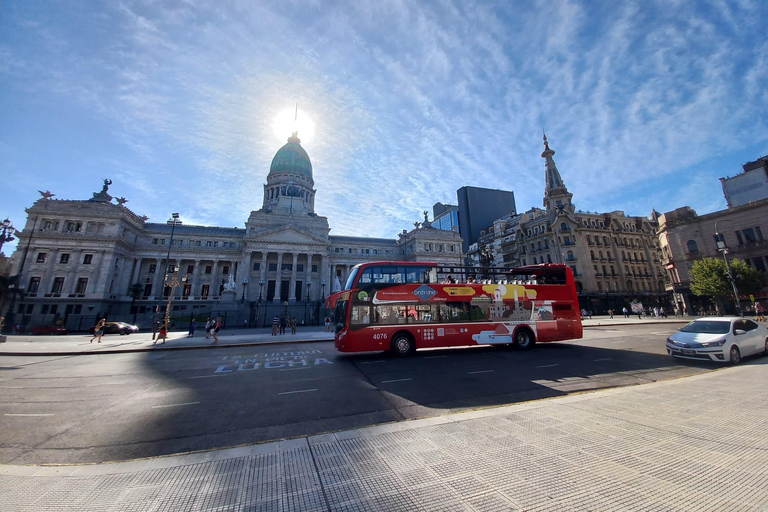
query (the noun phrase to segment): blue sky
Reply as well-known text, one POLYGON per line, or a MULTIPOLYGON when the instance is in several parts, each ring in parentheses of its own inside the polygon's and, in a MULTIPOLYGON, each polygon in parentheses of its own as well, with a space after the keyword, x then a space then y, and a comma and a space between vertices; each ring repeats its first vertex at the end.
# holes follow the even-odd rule
POLYGON ((317 214, 328 217, 333 234, 393 238, 436 202, 456 203, 456 189, 466 185, 514 190, 519 212, 542 204, 544 181, 541 128, 546 130, 559 169, 578 209, 648 215, 652 206, 662 212, 689 205, 702 214, 726 207, 718 178, 739 173, 743 163, 768 154, 768 40, 765 36, 768 3, 761 1, 440 1, 109 1, 5 0, 0 8, 0 214, 22 228, 26 209, 48 189, 60 199, 88 199, 110 177, 112 196, 128 198, 128 208, 159 223, 178 211, 185 223, 242 227, 250 211, 260 208, 270 160, 286 140, 272 131, 276 115, 297 105, 315 124, 315 136, 302 142, 313 163, 317 214))

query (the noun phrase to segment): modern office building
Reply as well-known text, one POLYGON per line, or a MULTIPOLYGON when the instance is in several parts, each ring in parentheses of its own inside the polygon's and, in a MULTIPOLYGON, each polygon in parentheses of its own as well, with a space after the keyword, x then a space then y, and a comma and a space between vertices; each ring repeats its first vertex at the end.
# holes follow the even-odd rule
POLYGON ((458 208, 459 232, 463 240, 463 250, 466 254, 470 245, 478 242, 481 231, 493 224, 494 220, 508 214, 516 212, 514 195, 512 191, 466 186, 457 190, 458 208))
POLYGON ((755 161, 746 163, 742 166, 743 172, 732 177, 725 177, 720 179, 725 197, 729 208, 745 205, 768 198, 768 156, 763 156, 755 161))
POLYGON ((96 317, 106 316, 110 320, 134 321, 144 328, 170 307, 171 318, 183 323, 191 317, 224 316, 228 325, 266 325, 275 314, 286 312, 304 322, 315 323, 320 317, 323 299, 342 286, 354 265, 364 261, 387 260, 430 260, 446 266, 460 265, 463 260, 459 233, 434 229, 427 221, 390 239, 330 235, 328 220, 314 212, 316 192, 311 162, 295 133, 273 158, 265 183, 262 208, 252 211, 243 227, 198 226, 183 224, 184 211, 167 222, 154 223, 128 209, 125 197, 114 201, 108 190, 111 180, 104 180, 103 189, 88 200, 57 200, 49 192, 27 209, 28 217, 15 253, 13 274, 24 296, 14 295, 14 323, 29 325, 57 322, 76 330, 92 326, 96 317))
POLYGON ((431 224, 433 228, 449 231, 459 231, 458 206, 445 204, 438 202, 433 205, 433 220, 431 224))

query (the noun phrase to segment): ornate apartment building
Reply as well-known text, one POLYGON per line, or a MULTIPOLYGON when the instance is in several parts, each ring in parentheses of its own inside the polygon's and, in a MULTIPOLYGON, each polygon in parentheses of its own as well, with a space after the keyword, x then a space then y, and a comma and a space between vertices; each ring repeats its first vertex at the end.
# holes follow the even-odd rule
POLYGON ((310 159, 295 133, 273 158, 266 180, 262 207, 251 214, 242 228, 185 225, 175 218, 165 223, 151 223, 126 207, 126 198, 113 199, 107 191, 111 181, 105 179, 103 189, 88 200, 57 200, 48 191, 27 210, 27 222, 19 237, 13 272, 23 293, 14 296, 14 323, 29 325, 57 322, 75 330, 88 328, 96 317, 107 316, 108 320, 133 321, 146 328, 156 315, 163 313, 172 296, 172 317, 187 322, 191 316, 224 315, 229 325, 265 325, 278 312, 287 312, 301 321, 314 324, 320 318, 323 299, 343 284, 353 266, 363 261, 388 260, 426 260, 449 266, 463 264, 462 241, 457 232, 434 229, 427 220, 391 239, 330 235, 328 220, 314 212, 315 190, 310 159), (142 289, 135 300, 129 295, 131 287, 142 289), (176 276, 179 287, 167 287, 171 276, 176 276))
POLYGON ((512 267, 541 263, 564 263, 569 265, 574 274, 582 308, 597 314, 603 314, 609 309, 619 311, 634 301, 642 302, 644 306, 671 306, 667 285, 669 279, 662 266, 659 242, 656 233, 658 226, 658 214, 654 211, 649 218, 628 216, 621 211, 602 213, 577 210, 572 202, 572 195, 567 189, 553 159, 554 153, 544 135, 545 182, 544 209, 534 207, 524 213, 512 214, 498 219, 481 233, 478 243, 471 245, 467 259, 475 265, 485 264, 512 267))

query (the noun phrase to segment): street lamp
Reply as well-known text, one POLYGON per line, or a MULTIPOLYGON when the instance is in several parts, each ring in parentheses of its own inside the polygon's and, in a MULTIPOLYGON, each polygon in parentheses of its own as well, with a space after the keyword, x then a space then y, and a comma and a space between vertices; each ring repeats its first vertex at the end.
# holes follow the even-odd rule
POLYGON ((241 304, 245 303, 244 302, 244 296, 246 287, 248 283, 248 282, 247 278, 243 278, 242 283, 243 286, 241 300, 241 304))
MULTIPOLYGON (((172 246, 176 223, 180 223, 179 217, 179 213, 172 213, 172 218, 167 221, 167 224, 172 224, 172 229, 169 243, 166 257, 163 264, 163 273, 164 271, 163 286, 168 279, 168 264, 170 257, 171 246, 172 246)), ((157 310, 159 310, 161 300, 158 300, 157 310)), ((166 313, 166 323, 169 316, 166 313)), ((171 290, 171 296, 173 293, 173 287, 171 290)), ((178 280, 176 280, 177 285, 178 287, 178 280)), ((160 297, 162 297, 162 293, 161 291, 160 297)))
POLYGON ((5 242, 9 242, 14 240, 15 228, 11 224, 11 220, 7 218, 1 223, 2 229, 0 232, 0 251, 5 242))
MULTIPOLYGON (((735 277, 733 273, 726 255, 729 252, 726 244, 724 235, 718 232, 717 225, 721 220, 715 222, 715 232, 714 236, 718 250, 722 253, 724 261, 726 265, 728 279, 732 286, 735 299, 735 304, 738 316, 743 316, 743 312, 741 307, 738 290, 735 277)), ((728 220, 722 220, 723 222, 728 222, 728 220)))
POLYGON ((304 322, 308 324, 307 319, 307 307, 310 299, 311 279, 308 279, 307 284, 307 290, 305 302, 305 307, 304 322))
POLYGON ((326 285, 326 281, 323 279, 321 282, 322 290, 322 294, 321 299, 323 302, 325 298, 324 291, 326 285))
MULTIPOLYGON (((174 273, 170 281, 165 285, 170 287, 170 292, 165 314, 164 319, 164 323, 167 329, 169 329, 169 324, 171 308, 174 295, 176 288, 186 283, 188 279, 187 275, 182 276, 180 284, 176 273, 174 273)), ((178 270, 177 269, 174 265, 174 270, 178 270)))

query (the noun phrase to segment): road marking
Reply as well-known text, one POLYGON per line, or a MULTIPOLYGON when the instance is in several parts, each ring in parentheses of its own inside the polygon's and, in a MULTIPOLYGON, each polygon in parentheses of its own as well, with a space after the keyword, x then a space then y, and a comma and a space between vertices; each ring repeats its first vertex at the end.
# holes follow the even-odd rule
POLYGON ((381 381, 382 385, 384 383, 403 382, 406 381, 410 381, 413 379, 411 378, 404 378, 406 379, 401 379, 387 380, 381 381))
POLYGON ((303 370, 307 370, 311 368, 307 367, 300 367, 298 368, 294 368, 280 369, 279 371, 290 371, 303 370))
POLYGON ((172 404, 162 405, 157 405, 151 407, 153 408, 161 408, 172 407, 183 406, 199 404, 201 402, 187 402, 189 403, 172 404))
POLYGON ((53 416, 56 414, 52 413, 17 413, 15 414, 11 413, 4 414, 4 416, 23 417, 40 417, 53 416))
POLYGON ((312 392, 317 391, 317 389, 315 388, 313 389, 309 389, 293 391, 285 392, 278 393, 278 395, 283 395, 299 393, 312 392))
POLYGON ((551 365, 546 365, 536 366, 536 368, 546 368, 559 366, 559 364, 549 364, 551 365))
POLYGON ((611 358, 603 358, 599 359, 593 360, 593 362, 608 361, 613 359, 611 358))
POLYGON ((622 344, 626 342, 622 340, 618 340, 620 341, 613 341, 609 343, 618 344, 622 344))
POLYGON ((425 359, 444 358, 446 358, 449 356, 445 355, 440 355, 438 356, 429 356, 423 358, 425 359))
POLYGON ((379 360, 377 361, 367 361, 359 363, 361 364, 371 364, 380 363, 384 363, 387 361, 385 360, 379 360))
POLYGON ((487 373, 494 372, 494 370, 484 370, 480 371, 476 371, 468 372, 468 374, 474 374, 487 373))
POLYGON ((205 378, 214 377, 225 377, 229 375, 225 374, 212 374, 214 375, 195 376, 189 378, 194 379, 205 378))

